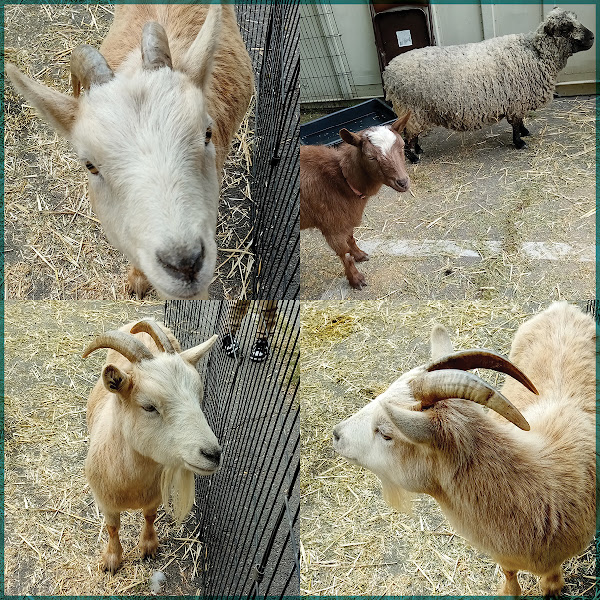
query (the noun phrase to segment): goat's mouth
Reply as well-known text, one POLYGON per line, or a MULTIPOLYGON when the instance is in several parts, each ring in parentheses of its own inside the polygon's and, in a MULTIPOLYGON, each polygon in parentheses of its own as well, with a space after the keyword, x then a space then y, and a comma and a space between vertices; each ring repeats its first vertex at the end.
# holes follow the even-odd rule
POLYGON ((388 184, 388 186, 399 192, 403 193, 408 191, 410 187, 410 180, 407 178, 400 178, 396 179, 392 179, 388 184))
POLYGON ((220 464, 210 469, 203 468, 192 464, 186 461, 184 461, 185 468, 199 475, 204 476, 209 476, 217 472, 220 468, 220 464))

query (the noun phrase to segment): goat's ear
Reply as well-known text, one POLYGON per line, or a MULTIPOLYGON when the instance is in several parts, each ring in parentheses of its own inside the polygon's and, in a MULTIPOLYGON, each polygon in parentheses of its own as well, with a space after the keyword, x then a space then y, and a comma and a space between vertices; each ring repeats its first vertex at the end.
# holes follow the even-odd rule
POLYGON ((211 4, 208 11, 206 18, 197 36, 185 55, 180 66, 181 70, 187 73, 202 90, 205 91, 212 73, 214 58, 221 39, 222 25, 221 27, 222 11, 222 7, 218 4, 211 4))
POLYGON ((434 361, 450 354, 453 352, 453 347, 448 333, 445 327, 440 324, 435 324, 431 333, 431 357, 434 361))
POLYGON ((358 135, 355 134, 344 128, 339 131, 340 138, 347 143, 359 147, 362 143, 362 138, 358 135))
POLYGON ((6 72, 16 90, 25 97, 26 101, 34 106, 39 112, 44 120, 56 130, 62 137, 69 138, 77 116, 79 102, 75 98, 65 95, 35 81, 25 75, 11 63, 5 63, 6 72))
POLYGON ((111 364, 107 364, 103 369, 102 374, 102 380, 106 389, 111 392, 127 396, 131 388, 131 380, 130 376, 111 364))
POLYGON ((391 128, 395 131, 400 134, 402 133, 411 115, 410 111, 408 111, 404 116, 404 117, 397 119, 391 126, 391 128))
POLYGON ((382 405, 390 420, 407 439, 414 443, 430 443, 433 437, 433 431, 430 420, 429 415, 420 411, 414 411, 399 407, 390 402, 383 402, 382 405))
POLYGON ((202 344, 193 348, 183 351, 180 355, 183 359, 193 366, 195 367, 200 358, 206 354, 211 348, 219 337, 215 333, 210 339, 206 341, 202 344))

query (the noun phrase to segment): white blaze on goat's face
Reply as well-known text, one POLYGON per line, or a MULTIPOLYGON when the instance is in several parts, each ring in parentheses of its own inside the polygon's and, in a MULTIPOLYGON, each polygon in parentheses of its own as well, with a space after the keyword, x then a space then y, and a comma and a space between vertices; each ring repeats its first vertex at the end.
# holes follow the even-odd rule
POLYGON ((366 130, 365 134, 369 139, 373 145, 379 148, 381 152, 385 155, 389 153, 397 140, 397 136, 387 127, 383 126, 378 126, 366 130))
POLYGON ((133 264, 141 270, 161 295, 168 298, 194 298, 202 295, 208 287, 217 261, 215 236, 219 193, 219 180, 215 160, 215 147, 205 134, 213 122, 206 112, 203 94, 185 74, 168 68, 153 71, 124 69, 106 84, 91 87, 80 99, 80 111, 71 135, 72 142, 83 164, 91 163, 99 173, 89 173, 90 199, 110 242, 125 254, 133 264))
POLYGON ((219 469, 221 461, 221 448, 201 409, 203 388, 200 376, 194 367, 175 354, 162 354, 149 361, 143 361, 135 365, 133 373, 133 393, 123 401, 127 403, 127 410, 123 412, 123 432, 129 444, 138 452, 167 467, 184 468, 200 475, 210 475, 219 469))

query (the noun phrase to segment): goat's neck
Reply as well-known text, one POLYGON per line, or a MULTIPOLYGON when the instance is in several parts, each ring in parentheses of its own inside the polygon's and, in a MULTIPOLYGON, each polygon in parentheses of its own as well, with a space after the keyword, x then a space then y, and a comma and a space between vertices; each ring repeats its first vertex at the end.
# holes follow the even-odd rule
POLYGON ((340 148, 340 166, 342 174, 344 178, 354 193, 361 196, 366 197, 372 196, 378 192, 383 183, 372 179, 365 169, 363 163, 364 160, 360 148, 346 144, 340 148))

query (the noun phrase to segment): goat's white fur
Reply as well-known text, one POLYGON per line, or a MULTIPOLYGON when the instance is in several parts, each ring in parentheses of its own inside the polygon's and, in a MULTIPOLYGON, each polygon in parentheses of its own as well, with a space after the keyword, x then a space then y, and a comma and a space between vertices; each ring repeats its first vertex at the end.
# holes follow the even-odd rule
MULTIPOLYGON (((509 359, 527 374, 540 393, 536 396, 508 376, 501 392, 520 410, 532 428, 524 432, 501 417, 467 401, 455 399, 442 401, 422 411, 409 383, 425 371, 419 366, 399 378, 389 389, 334 429, 334 449, 349 461, 372 470, 382 480, 384 498, 394 506, 405 505, 404 491, 431 494, 456 530, 500 564, 507 578, 500 593, 514 595, 521 593, 515 572, 523 569, 541 576, 542 591, 547 595, 559 594, 563 584, 561 563, 585 549, 595 532, 595 325, 591 317, 565 302, 554 304, 518 328, 509 359)), ((435 359, 447 353, 451 346, 447 333, 438 325, 432 333, 432 354, 435 359)))
POLYGON ((385 156, 390 151, 396 142, 397 139, 395 134, 385 125, 366 129, 365 134, 373 145, 377 146, 385 156))

